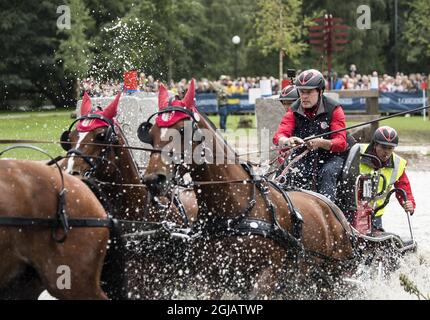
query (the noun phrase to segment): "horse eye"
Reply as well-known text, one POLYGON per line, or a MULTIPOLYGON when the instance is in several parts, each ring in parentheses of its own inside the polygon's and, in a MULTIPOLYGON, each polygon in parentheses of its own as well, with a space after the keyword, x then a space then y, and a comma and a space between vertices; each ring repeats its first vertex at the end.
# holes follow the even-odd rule
POLYGON ((101 133, 100 133, 95 136, 95 140, 98 141, 104 141, 105 139, 105 133, 103 132, 101 133))

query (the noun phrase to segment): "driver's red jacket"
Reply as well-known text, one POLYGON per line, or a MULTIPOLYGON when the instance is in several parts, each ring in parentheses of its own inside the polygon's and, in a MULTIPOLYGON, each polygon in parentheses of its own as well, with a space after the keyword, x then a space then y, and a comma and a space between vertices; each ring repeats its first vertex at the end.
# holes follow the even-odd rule
MULTIPOLYGON (((292 136, 295 129, 295 117, 294 113, 291 108, 290 108, 284 116, 273 138, 273 142, 276 146, 278 144, 279 140, 282 136, 288 137, 288 138, 292 136)), ((330 135, 330 139, 332 144, 330 151, 335 152, 344 152, 347 148, 346 131, 343 131, 330 135)), ((330 125, 330 131, 334 131, 336 130, 345 128, 345 115, 341 106, 334 109, 330 125)), ((310 119, 314 119, 316 111, 318 107, 315 107, 309 110, 305 110, 305 115, 310 119)))

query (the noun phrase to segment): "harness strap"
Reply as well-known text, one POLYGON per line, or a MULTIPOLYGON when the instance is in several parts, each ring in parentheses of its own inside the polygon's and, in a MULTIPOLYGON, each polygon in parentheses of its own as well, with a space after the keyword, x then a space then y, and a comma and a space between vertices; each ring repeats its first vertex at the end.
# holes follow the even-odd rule
MULTIPOLYGON (((44 218, 32 218, 10 217, 0 217, 0 227, 50 227, 54 228, 58 227, 58 220, 54 219, 44 218)), ((86 228, 112 228, 113 224, 113 219, 67 219, 67 227, 69 231, 72 227, 86 228)))
MULTIPOLYGON (((157 222, 135 221, 120 220, 111 218, 103 219, 98 219, 90 218, 86 219, 82 218, 76 218, 72 219, 68 219, 68 230, 75 228, 106 228, 111 229, 118 228, 124 231, 130 232, 145 231, 155 231, 163 229, 163 224, 157 222)), ((0 227, 50 227, 54 228, 58 226, 58 221, 53 218, 34 218, 12 217, 0 217, 0 227)))
POLYGON ((208 234, 215 237, 236 236, 244 236, 257 235, 269 238, 280 244, 284 249, 288 249, 289 255, 291 248, 296 249, 300 252, 304 251, 303 244, 286 230, 275 228, 273 224, 263 220, 250 218, 243 218, 239 220, 232 219, 214 218, 203 227, 203 235, 208 234))
POLYGON ((249 173, 255 181, 255 184, 261 192, 266 205, 269 209, 276 228, 283 229, 280 224, 277 218, 276 210, 272 202, 268 199, 269 187, 270 185, 273 186, 282 193, 288 205, 291 216, 292 214, 293 226, 293 235, 300 241, 302 228, 303 219, 300 213, 296 211, 291 200, 287 194, 278 186, 272 181, 268 181, 266 177, 255 174, 253 167, 247 163, 242 163, 242 165, 249 173), (268 183, 268 185, 263 185, 262 181, 268 183))
POLYGON ((287 192, 283 189, 276 183, 273 181, 269 181, 270 185, 280 192, 283 196, 287 203, 289 211, 290 211, 293 222, 293 234, 296 238, 300 240, 302 235, 302 228, 304 220, 301 214, 294 206, 292 201, 287 192))
POLYGON ((184 223, 185 227, 189 227, 189 220, 184 206, 180 200, 179 195, 177 195, 175 194, 173 198, 173 203, 178 209, 184 223))
POLYGON ((59 200, 58 199, 58 204, 56 216, 56 224, 57 225, 52 228, 52 237, 55 242, 62 243, 66 240, 68 235, 69 225, 68 219, 65 208, 65 200, 66 190, 63 188, 60 192, 58 196, 59 200), (64 234, 60 237, 57 236, 57 230, 60 226, 64 232, 64 234))
MULTIPOLYGON (((77 149, 69 149, 71 150, 67 151, 67 155, 66 157, 72 157, 72 155, 76 155, 83 159, 90 167, 91 169, 95 167, 95 166, 91 160, 93 158, 87 156, 81 151, 77 149)), ((49 165, 53 162, 52 160, 47 164, 49 165)), ((58 161, 54 159, 56 163, 58 161)), ((65 157, 61 157, 64 158, 66 158, 65 157)))

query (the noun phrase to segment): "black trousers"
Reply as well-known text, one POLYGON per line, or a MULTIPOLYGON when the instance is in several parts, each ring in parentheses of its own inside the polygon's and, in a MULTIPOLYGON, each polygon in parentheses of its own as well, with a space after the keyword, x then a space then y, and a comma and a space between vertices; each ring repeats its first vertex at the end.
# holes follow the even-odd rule
POLYGON ((340 156, 334 155, 325 160, 320 160, 311 153, 295 164, 288 174, 288 185, 294 188, 298 188, 315 191, 324 195, 334 202, 336 201, 337 187, 337 181, 343 167, 344 162, 344 158, 340 156))

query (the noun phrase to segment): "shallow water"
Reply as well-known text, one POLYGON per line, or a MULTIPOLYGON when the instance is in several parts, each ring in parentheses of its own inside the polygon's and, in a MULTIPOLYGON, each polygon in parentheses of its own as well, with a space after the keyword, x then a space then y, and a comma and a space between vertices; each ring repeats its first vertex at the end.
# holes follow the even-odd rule
MULTIPOLYGON (((407 255, 401 264, 401 268, 392 274, 389 280, 368 281, 364 283, 364 295, 356 296, 352 295, 352 298, 363 299, 417 299, 417 297, 405 292, 399 281, 399 275, 404 274, 415 283, 419 290, 424 294, 430 294, 430 195, 429 190, 430 172, 414 171, 409 171, 408 176, 412 186, 412 190, 417 204, 416 210, 411 219, 414 235, 418 245, 418 249, 416 254, 407 255)), ((406 239, 410 239, 410 234, 406 215, 393 194, 391 201, 387 207, 383 219, 383 225, 386 231, 395 233, 406 239)))

